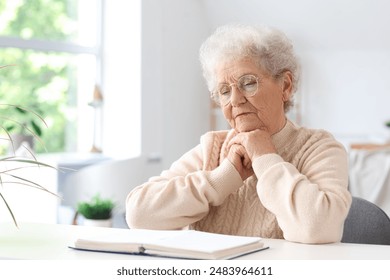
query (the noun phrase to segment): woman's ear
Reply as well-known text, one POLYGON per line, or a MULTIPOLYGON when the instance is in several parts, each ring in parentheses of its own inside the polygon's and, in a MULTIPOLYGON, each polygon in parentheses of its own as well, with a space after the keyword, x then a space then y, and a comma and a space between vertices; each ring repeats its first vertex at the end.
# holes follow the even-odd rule
POLYGON ((291 71, 285 71, 284 73, 283 71, 282 81, 283 101, 288 101, 292 93, 293 83, 292 75, 291 71))

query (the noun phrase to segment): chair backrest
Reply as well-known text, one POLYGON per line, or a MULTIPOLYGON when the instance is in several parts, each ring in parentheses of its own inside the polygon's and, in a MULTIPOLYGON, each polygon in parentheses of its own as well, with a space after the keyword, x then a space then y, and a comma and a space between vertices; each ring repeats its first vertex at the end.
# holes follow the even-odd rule
POLYGON ((378 206, 364 199, 357 197, 352 197, 352 204, 348 215, 344 224, 344 230, 341 242, 346 243, 377 244, 390 245, 390 220, 386 213, 378 206))

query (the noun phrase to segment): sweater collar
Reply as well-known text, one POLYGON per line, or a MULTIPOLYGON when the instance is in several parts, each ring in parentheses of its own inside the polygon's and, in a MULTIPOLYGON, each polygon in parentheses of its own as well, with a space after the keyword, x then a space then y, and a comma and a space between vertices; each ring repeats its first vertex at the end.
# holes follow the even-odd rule
POLYGON ((272 135, 271 137, 276 149, 279 151, 288 145, 295 137, 294 137, 296 133, 299 128, 300 127, 296 124, 287 119, 285 126, 278 132, 272 135))

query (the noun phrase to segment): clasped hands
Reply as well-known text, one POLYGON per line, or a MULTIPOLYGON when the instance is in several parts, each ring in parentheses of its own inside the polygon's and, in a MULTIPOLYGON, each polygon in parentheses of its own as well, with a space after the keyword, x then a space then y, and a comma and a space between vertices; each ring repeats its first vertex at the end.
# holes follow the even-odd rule
POLYGON ((228 145, 228 150, 229 150, 227 158, 234 166, 241 176, 242 180, 244 180, 251 176, 254 172, 252 167, 252 163, 254 159, 263 155, 276 152, 276 149, 271 139, 271 135, 265 130, 256 129, 252 131, 239 133, 231 139, 228 145))

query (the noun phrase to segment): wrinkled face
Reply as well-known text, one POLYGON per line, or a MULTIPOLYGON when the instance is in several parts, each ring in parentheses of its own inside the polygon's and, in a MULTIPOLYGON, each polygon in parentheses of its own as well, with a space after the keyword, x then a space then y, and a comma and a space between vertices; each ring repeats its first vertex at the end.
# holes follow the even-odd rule
POLYGON ((222 111, 226 119, 232 127, 238 132, 246 132, 258 129, 267 130, 271 135, 282 129, 286 120, 284 112, 284 102, 290 98, 291 90, 291 73, 287 72, 283 74, 282 78, 276 79, 266 72, 258 67, 254 62, 248 59, 234 61, 220 64, 216 69, 217 85, 225 84, 229 85, 236 84, 239 79, 246 75, 253 75, 258 77, 258 88, 256 92, 253 96, 246 96, 240 91, 239 86, 233 85, 230 92, 230 101, 226 105, 221 104, 222 111))

